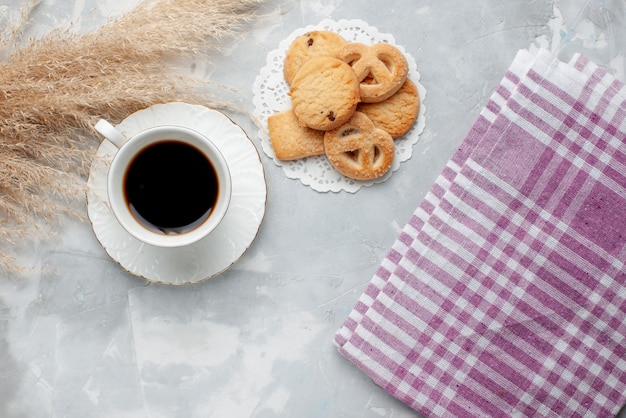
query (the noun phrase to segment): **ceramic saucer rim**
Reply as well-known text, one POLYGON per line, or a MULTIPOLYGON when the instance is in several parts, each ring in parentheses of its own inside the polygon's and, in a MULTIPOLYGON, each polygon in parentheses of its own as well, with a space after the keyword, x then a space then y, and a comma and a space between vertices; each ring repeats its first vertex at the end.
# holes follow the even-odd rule
MULTIPOLYGON (((264 193, 259 193, 258 223, 249 228, 255 228, 254 234, 242 244, 238 250, 223 268, 216 270, 209 270, 206 274, 202 272, 197 279, 179 282, 175 282, 166 278, 154 278, 147 274, 132 270, 121 261, 108 247, 101 237, 94 224, 92 211, 97 210, 92 208, 92 200, 106 204, 89 186, 92 180, 92 176, 99 175, 93 165, 90 169, 86 194, 87 200, 88 216, 95 236, 101 246, 110 258, 126 271, 134 276, 142 278, 151 283, 170 285, 176 285, 197 284, 219 275, 232 267, 248 250, 257 237, 266 214, 267 198, 268 191, 266 174, 264 169, 259 151, 245 131, 229 117, 220 111, 203 106, 179 102, 170 102, 172 103, 158 104, 138 111, 125 118, 118 126, 122 125, 130 119, 142 117, 143 113, 157 107, 177 107, 181 108, 190 107, 197 109, 201 112, 213 113, 225 118, 240 131, 242 135, 236 135, 243 141, 249 141, 249 145, 255 150, 254 154, 258 160, 258 172, 262 177, 264 188, 264 193)), ((106 150, 102 150, 103 142, 99 146, 96 152, 96 157, 106 155, 106 150)), ((215 234, 210 234, 198 243, 189 245, 190 247, 215 238, 215 234)), ((107 206, 105 216, 115 217, 107 206)), ((172 125, 187 126, 183 123, 176 121, 172 125)), ((122 231, 123 234, 130 236, 126 231, 122 231)), ((186 126, 191 129, 197 129, 194 127, 186 126)), ((147 245, 139 243, 137 245, 147 245)))

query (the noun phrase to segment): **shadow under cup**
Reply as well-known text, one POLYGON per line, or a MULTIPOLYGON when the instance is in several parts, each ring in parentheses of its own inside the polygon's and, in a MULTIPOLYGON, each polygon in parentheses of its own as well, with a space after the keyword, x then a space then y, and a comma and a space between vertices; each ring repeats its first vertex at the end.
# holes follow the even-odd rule
POLYGON ((192 244, 205 237, 217 227, 225 215, 230 202, 231 192, 231 179, 227 163, 219 150, 210 139, 190 129, 173 126, 162 126, 145 130, 134 136, 121 146, 114 158, 109 171, 107 188, 111 209, 122 227, 137 239, 147 244, 162 247, 179 247, 192 244))

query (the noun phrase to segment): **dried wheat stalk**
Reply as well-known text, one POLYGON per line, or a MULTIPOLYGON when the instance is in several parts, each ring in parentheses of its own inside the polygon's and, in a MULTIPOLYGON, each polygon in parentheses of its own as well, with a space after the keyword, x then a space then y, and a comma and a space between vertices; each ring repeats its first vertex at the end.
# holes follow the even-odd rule
MULTIPOLYGON (((0 63, 0 238, 4 244, 0 252, 0 267, 10 271, 19 267, 19 261, 11 257, 11 246, 49 232, 48 226, 65 215, 81 216, 83 211, 75 205, 84 199, 84 182, 98 139, 92 132, 93 123, 100 117, 116 122, 136 111, 154 104, 178 100, 214 106, 221 105, 198 88, 207 82, 175 75, 165 62, 173 62, 172 58, 217 52, 225 40, 241 35, 244 23, 254 17, 259 0, 156 0, 144 2, 133 10, 91 33, 79 35, 66 32, 57 32, 13 49, 5 62, 0 63)), ((9 48, 20 36, 19 26, 0 29, 0 47, 9 48)), ((30 4, 24 8, 23 18, 28 18, 30 4)))

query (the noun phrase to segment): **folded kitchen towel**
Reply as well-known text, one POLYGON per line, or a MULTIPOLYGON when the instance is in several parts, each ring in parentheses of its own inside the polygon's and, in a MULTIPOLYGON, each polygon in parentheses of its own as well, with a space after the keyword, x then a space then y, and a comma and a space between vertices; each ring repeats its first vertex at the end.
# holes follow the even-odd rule
POLYGON ((535 53, 521 50, 468 134, 397 239, 335 339, 339 351, 387 391, 426 416, 444 417, 577 416, 615 416, 626 401, 626 87, 612 76, 579 54, 566 64, 555 59, 548 51, 540 50, 535 53))

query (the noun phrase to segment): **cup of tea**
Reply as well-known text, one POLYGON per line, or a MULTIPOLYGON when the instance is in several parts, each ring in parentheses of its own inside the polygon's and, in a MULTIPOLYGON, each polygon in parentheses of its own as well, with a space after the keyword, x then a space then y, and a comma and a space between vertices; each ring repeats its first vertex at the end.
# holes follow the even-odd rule
POLYGON ((231 195, 231 178, 227 162, 216 146, 209 138, 194 130, 178 126, 158 126, 146 129, 128 138, 103 118, 94 128, 117 148, 108 172, 107 181, 108 203, 119 224, 133 237, 147 244, 160 247, 181 247, 195 243, 210 234, 222 221, 229 207, 231 195))

